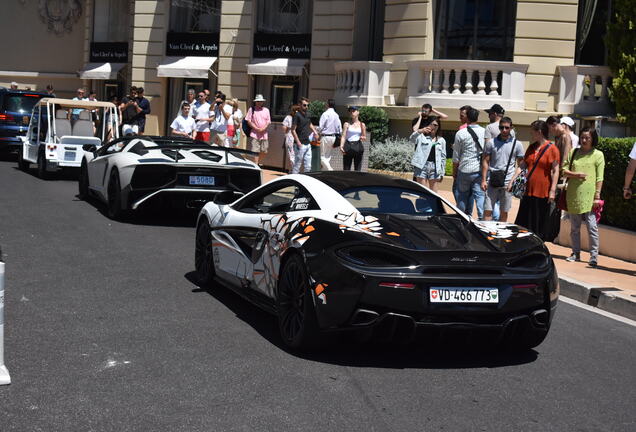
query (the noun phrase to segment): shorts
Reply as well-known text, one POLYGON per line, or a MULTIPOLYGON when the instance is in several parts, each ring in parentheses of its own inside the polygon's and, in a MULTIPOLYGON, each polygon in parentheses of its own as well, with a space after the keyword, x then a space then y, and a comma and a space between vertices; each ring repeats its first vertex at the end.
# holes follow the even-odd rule
POLYGON ((195 135, 195 140, 198 140, 203 141, 207 143, 210 141, 210 132, 203 132, 197 131, 195 135))
POLYGON ((484 205, 484 210, 492 211, 495 203, 499 202, 500 211, 508 212, 510 210, 512 201, 512 193, 507 191, 505 187, 494 187, 488 186, 485 198, 484 205))
POLYGON ((139 134, 139 126, 135 124, 134 125, 130 124, 124 124, 122 127, 122 136, 124 136, 132 134, 139 134))
POLYGON ((269 144, 267 139, 261 139, 253 138, 253 136, 250 140, 250 149, 252 152, 263 153, 267 153, 269 144))
POLYGON ((419 167, 414 167, 414 173, 415 177, 420 178, 431 180, 438 180, 442 178, 443 174, 437 175, 435 166, 435 162, 431 161, 427 161, 422 169, 418 168, 419 167))
POLYGON ((210 130, 210 141, 209 141, 211 145, 218 144, 219 146, 223 146, 225 141, 226 136, 226 132, 221 132, 213 130, 210 130))

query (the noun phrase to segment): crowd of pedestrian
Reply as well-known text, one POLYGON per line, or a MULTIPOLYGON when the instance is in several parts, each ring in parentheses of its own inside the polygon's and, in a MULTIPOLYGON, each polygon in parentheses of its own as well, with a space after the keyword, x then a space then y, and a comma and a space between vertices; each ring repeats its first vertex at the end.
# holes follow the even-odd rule
MULTIPOLYGON (((601 199, 605 163, 603 153, 597 149, 598 135, 594 128, 585 128, 580 131, 580 137, 575 134, 573 118, 550 116, 546 121, 536 120, 530 126, 531 141, 525 151, 516 137, 512 118, 505 116, 504 108, 497 104, 486 110, 490 123, 484 128, 478 124, 479 111, 469 106, 462 106, 459 110, 460 126, 454 137, 452 162, 453 192, 458 208, 469 215, 476 209, 477 219, 507 221, 514 195, 521 199, 515 223, 529 229, 545 241, 553 241, 558 236, 562 215, 570 219, 572 252, 567 261, 580 261, 580 227, 584 222, 588 229, 590 248, 589 266, 594 267, 598 265, 599 242, 598 223, 604 203, 601 199)), ((446 159, 445 143, 440 141, 440 120, 448 117, 425 103, 412 124, 411 141, 416 145, 412 162, 415 180, 434 190, 443 177, 446 159)), ((624 198, 631 198, 631 184, 636 168, 636 143, 625 175, 624 198)))

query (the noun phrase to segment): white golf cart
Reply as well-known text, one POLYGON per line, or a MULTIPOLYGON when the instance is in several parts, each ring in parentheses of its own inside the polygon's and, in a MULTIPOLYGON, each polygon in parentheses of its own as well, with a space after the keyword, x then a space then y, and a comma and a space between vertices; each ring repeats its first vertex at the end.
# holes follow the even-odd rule
POLYGON ((37 173, 40 178, 46 178, 48 174, 67 167, 74 168, 79 168, 85 151, 93 151, 109 141, 119 137, 118 125, 119 121, 118 108, 110 102, 88 101, 79 101, 55 98, 44 98, 39 101, 33 110, 27 134, 22 138, 23 142, 22 149, 18 153, 18 167, 22 170, 27 171, 31 162, 37 164, 37 173))

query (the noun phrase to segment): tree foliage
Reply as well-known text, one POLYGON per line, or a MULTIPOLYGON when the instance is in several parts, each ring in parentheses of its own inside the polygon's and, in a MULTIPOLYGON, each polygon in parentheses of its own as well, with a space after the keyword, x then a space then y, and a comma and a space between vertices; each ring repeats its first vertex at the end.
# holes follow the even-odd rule
POLYGON ((614 0, 612 4, 614 16, 609 25, 606 40, 606 45, 609 50, 608 63, 614 75, 611 90, 611 95, 616 107, 619 120, 632 127, 636 127, 636 0, 614 0))

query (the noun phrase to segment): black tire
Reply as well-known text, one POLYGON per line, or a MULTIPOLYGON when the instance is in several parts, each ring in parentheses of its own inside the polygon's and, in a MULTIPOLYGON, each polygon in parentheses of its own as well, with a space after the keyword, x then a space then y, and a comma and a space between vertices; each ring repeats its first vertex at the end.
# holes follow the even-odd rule
POLYGON ((49 174, 46 170, 46 160, 44 152, 39 152, 38 154, 37 165, 37 174, 40 179, 46 180, 49 178, 49 174))
POLYGON ((280 333, 284 343, 291 348, 304 350, 318 347, 322 341, 315 313, 308 277, 303 260, 299 255, 293 254, 285 263, 278 283, 277 304, 277 311, 280 333))
POLYGON ((195 242, 195 266, 198 282, 200 287, 207 288, 211 286, 216 272, 213 259, 212 240, 209 223, 205 219, 197 226, 195 242))
POLYGON ((107 189, 107 198, 108 196, 107 205, 108 215, 111 219, 118 220, 123 220, 125 212, 122 208, 122 203, 120 182, 119 175, 117 170, 113 168, 110 177, 107 189))
POLYGON ((85 159, 82 163, 80 170, 78 182, 78 197, 83 200, 87 199, 89 194, 88 173, 85 159))
POLYGON ((23 149, 19 149, 18 154, 18 167, 21 171, 25 171, 25 172, 29 170, 30 164, 28 161, 24 160, 23 155, 23 149))

